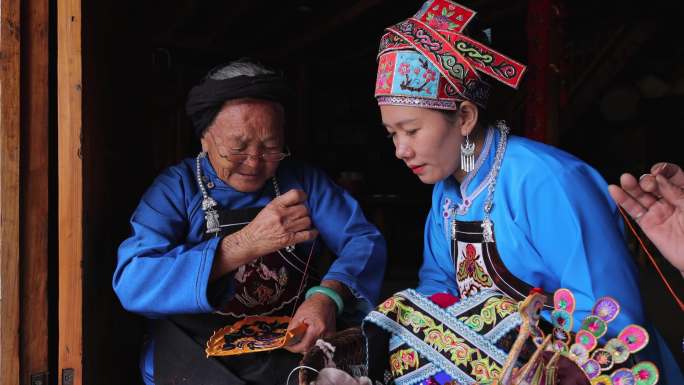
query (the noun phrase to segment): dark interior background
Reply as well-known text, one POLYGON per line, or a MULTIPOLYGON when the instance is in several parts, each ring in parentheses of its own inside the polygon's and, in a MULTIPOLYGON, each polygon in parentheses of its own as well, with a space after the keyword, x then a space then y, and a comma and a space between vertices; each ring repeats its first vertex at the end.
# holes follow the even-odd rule
MULTIPOLYGON (((295 157, 315 164, 352 191, 363 204, 367 217, 379 226, 388 240, 389 258, 383 295, 414 285, 421 258, 423 221, 429 207, 431 187, 423 185, 393 155, 393 146, 385 136, 373 96, 376 69, 375 56, 382 29, 418 11, 422 1, 349 0, 260 2, 254 1, 182 0, 162 1, 101 0, 84 2, 84 133, 86 221, 85 286, 85 384, 133 384, 140 380, 137 366, 142 320, 123 311, 110 286, 117 246, 129 234, 128 219, 145 189, 162 169, 200 150, 183 108, 188 89, 212 66, 246 56, 283 70, 299 96, 288 111, 287 141, 295 157)), ((684 129, 684 50, 678 17, 682 13, 668 2, 653 1, 638 7, 612 1, 559 1, 557 27, 560 37, 559 90, 546 96, 555 103, 558 120, 550 141, 594 165, 609 182, 616 182, 623 170, 641 174, 655 161, 667 160, 683 164, 679 130, 684 129)), ((529 56, 528 1, 462 1, 477 11, 481 28, 491 28, 493 48, 526 64, 529 56)), ((664 333, 677 357, 682 360, 682 316, 643 257, 635 248, 635 257, 640 267, 647 312, 664 333)), ((525 81, 517 92, 502 90, 490 108, 511 123, 514 133, 524 135, 525 97, 530 91, 525 81)), ((658 259, 678 291, 682 293, 682 278, 658 259)))

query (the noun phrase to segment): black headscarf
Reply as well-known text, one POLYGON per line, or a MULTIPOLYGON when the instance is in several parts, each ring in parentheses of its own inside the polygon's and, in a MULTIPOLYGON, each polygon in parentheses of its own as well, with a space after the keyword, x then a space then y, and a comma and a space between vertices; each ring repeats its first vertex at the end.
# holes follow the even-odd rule
POLYGON ((270 75, 242 76, 222 80, 218 80, 208 77, 202 82, 191 89, 189 93, 186 105, 186 111, 192 122, 197 136, 201 137, 206 128, 212 123, 226 101, 242 98, 250 98, 267 100, 277 102, 284 105, 292 94, 283 77, 277 74, 268 74, 270 75))

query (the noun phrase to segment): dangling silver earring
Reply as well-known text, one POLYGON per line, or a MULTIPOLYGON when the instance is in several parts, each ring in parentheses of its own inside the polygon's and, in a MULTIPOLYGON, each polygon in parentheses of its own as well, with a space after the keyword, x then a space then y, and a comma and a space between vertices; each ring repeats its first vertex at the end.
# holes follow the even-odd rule
POLYGON ((475 143, 469 141, 469 137, 470 136, 466 135, 465 142, 461 143, 460 147, 461 151, 461 169, 467 173, 471 172, 474 168, 475 164, 475 159, 474 155, 475 151, 475 143))

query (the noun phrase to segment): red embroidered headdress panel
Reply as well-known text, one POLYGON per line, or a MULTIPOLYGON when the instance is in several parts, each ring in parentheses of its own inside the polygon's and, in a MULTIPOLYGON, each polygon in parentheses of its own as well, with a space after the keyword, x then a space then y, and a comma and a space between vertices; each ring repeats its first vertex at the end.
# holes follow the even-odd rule
POLYGON ((486 107, 490 86, 480 75, 485 74, 516 89, 527 67, 464 35, 463 31, 477 12, 456 3, 446 0, 428 0, 417 14, 412 17, 386 29, 388 31, 381 39, 378 57, 378 71, 375 92, 379 105, 400 105, 452 110, 456 109, 460 101, 468 100, 482 107, 486 107))

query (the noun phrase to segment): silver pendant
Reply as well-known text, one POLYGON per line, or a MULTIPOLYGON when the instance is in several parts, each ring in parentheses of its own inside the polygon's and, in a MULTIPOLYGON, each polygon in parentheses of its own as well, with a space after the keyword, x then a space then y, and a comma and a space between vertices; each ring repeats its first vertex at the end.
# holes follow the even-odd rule
POLYGON ((483 241, 486 243, 490 243, 494 242, 493 235, 492 226, 492 222, 487 218, 482 222, 481 226, 483 230, 483 241))
POLYGON ((202 209, 203 211, 212 210, 218 205, 216 201, 212 198, 208 196, 207 196, 203 198, 202 203, 202 209))
POLYGON ((202 209, 205 213, 205 219, 207 228, 206 233, 211 234, 219 232, 220 228, 219 215, 218 211, 214 209, 217 205, 217 203, 212 197, 207 196, 202 199, 202 209))
POLYGON ((295 246, 293 245, 289 245, 285 247, 285 250, 290 253, 293 253, 295 250, 295 246))
POLYGON ((212 208, 205 211, 205 219, 207 228, 206 233, 211 234, 219 232, 220 228, 219 217, 219 213, 212 208))

